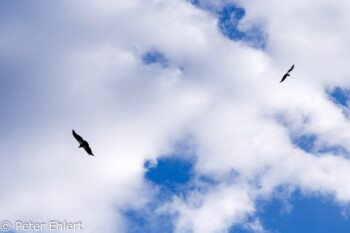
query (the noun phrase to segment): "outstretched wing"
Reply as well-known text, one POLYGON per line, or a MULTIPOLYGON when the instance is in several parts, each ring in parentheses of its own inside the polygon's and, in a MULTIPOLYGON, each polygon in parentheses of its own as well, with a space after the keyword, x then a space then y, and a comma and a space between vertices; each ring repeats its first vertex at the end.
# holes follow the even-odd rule
POLYGON ((81 144, 84 142, 83 138, 77 134, 76 134, 74 130, 72 130, 73 135, 76 140, 81 144))
POLYGON ((294 68, 294 63, 290 69, 289 69, 287 73, 290 73, 294 68))
POLYGON ((90 155, 94 156, 90 147, 89 146, 89 145, 86 141, 86 144, 84 146, 85 151, 90 155))
POLYGON ((287 72, 282 78, 282 81, 281 79, 280 83, 284 81, 289 75, 287 72))

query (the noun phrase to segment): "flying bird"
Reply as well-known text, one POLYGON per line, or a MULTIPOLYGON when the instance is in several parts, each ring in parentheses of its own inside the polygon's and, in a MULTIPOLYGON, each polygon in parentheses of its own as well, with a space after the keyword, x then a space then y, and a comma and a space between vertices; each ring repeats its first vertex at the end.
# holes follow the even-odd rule
POLYGON ((283 75, 285 76, 283 76, 281 81, 280 82, 280 83, 284 81, 289 75, 290 77, 290 73, 293 69, 294 67, 294 63, 291 68, 290 68, 286 74, 283 75))
POLYGON ((83 139, 82 137, 77 134, 76 134, 74 130, 72 130, 73 135, 75 139, 79 142, 80 145, 79 148, 82 147, 83 147, 88 154, 94 156, 90 147, 89 146, 88 142, 83 139))

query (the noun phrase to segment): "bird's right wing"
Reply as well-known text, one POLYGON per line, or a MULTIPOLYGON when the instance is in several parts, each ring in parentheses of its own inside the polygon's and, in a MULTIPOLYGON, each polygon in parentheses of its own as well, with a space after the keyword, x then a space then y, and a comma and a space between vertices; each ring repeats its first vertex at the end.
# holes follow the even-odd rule
POLYGON ((77 134, 76 134, 74 130, 72 130, 73 135, 74 137, 80 144, 84 142, 82 141, 84 141, 82 137, 77 134))
POLYGON ((289 69, 287 73, 290 73, 294 68, 294 63, 290 69, 289 69))
POLYGON ((85 151, 90 155, 94 156, 91 149, 88 144, 84 146, 85 151))

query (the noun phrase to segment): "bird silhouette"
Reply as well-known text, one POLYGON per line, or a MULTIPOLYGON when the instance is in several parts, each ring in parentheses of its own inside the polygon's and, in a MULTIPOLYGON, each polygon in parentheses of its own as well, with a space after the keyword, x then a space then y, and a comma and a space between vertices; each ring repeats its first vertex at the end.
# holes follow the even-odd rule
POLYGON ((88 154, 94 156, 90 147, 89 146, 88 142, 83 139, 82 137, 77 134, 76 134, 74 130, 72 130, 73 135, 75 139, 79 142, 80 145, 79 148, 82 147, 83 147, 88 154))
POLYGON ((291 68, 290 68, 286 74, 283 75, 285 76, 283 76, 281 81, 280 82, 280 83, 284 81, 289 75, 290 77, 290 73, 293 69, 294 67, 294 63, 291 68))

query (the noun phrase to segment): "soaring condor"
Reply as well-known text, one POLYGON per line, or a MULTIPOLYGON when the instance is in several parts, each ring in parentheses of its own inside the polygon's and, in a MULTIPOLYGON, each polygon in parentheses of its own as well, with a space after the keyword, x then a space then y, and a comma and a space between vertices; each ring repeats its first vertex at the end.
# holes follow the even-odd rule
POLYGON ((283 76, 281 81, 280 82, 280 83, 284 81, 289 75, 290 77, 290 73, 293 69, 294 67, 294 63, 291 68, 290 68, 286 74, 283 75, 285 76, 283 76))
POLYGON ((80 145, 79 148, 82 147, 83 147, 88 154, 94 156, 90 147, 89 146, 88 142, 83 139, 82 137, 77 134, 76 134, 74 130, 72 130, 73 135, 75 139, 79 142, 80 145))

